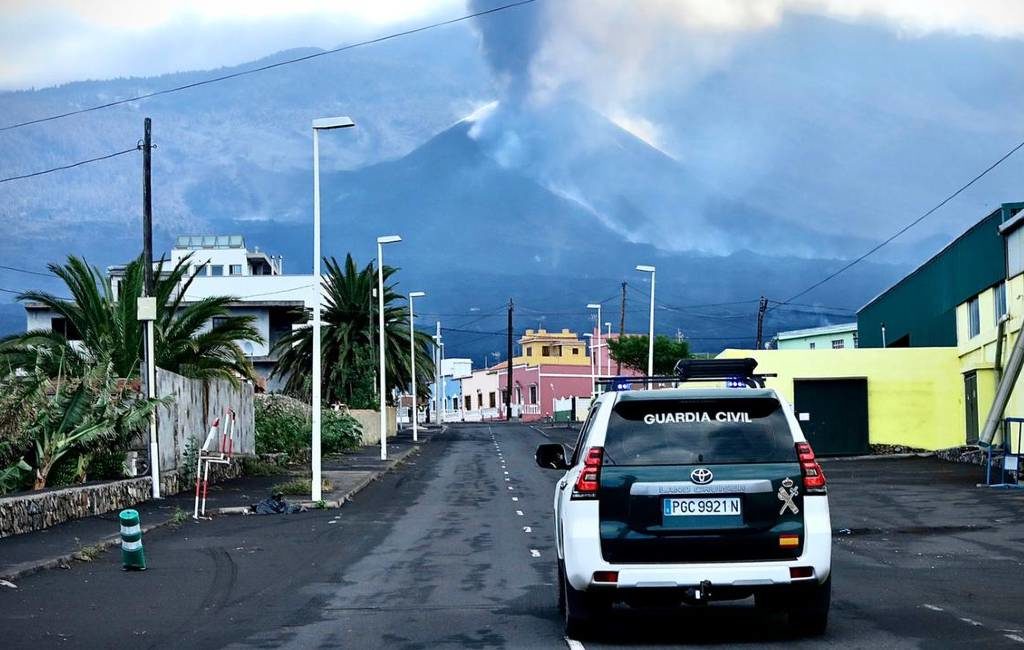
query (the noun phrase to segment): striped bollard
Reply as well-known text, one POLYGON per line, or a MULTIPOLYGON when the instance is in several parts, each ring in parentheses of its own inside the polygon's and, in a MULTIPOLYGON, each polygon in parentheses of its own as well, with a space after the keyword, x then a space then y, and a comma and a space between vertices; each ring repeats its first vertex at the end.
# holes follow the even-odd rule
POLYGON ((145 570, 146 566, 142 540, 142 534, 138 512, 132 509, 126 509, 119 513, 123 569, 128 570, 145 570))

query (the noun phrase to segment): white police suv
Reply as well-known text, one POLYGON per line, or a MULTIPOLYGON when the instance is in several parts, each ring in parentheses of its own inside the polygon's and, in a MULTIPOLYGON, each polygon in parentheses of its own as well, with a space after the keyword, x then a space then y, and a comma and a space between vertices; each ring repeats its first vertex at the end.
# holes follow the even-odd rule
MULTIPOLYGON (((788 403, 769 388, 694 388, 606 392, 596 400, 570 453, 560 444, 541 444, 535 455, 539 466, 566 471, 556 488, 554 503, 561 607, 567 635, 579 639, 590 632, 596 619, 616 601, 632 606, 703 603, 754 596, 758 606, 785 609, 791 625, 802 634, 822 634, 826 628, 831 594, 831 527, 825 477, 788 403)), ((678 380, 725 379, 763 387, 763 376, 753 375, 754 360, 725 363, 714 361, 684 362, 678 380)))

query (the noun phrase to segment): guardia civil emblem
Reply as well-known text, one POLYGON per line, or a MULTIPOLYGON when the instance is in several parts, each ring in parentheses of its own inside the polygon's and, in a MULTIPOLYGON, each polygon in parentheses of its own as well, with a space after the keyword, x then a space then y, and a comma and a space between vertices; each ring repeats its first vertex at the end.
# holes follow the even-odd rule
POLYGON ((798 514, 799 510, 794 500, 800 490, 788 476, 783 481, 777 492, 777 498, 782 502, 782 506, 779 512, 780 516, 788 509, 794 514, 798 514))

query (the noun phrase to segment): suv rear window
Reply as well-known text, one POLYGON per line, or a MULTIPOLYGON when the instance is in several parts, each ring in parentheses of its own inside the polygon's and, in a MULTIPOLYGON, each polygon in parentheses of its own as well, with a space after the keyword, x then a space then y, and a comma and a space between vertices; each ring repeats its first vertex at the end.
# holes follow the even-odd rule
POLYGON ((796 460, 794 441, 779 401, 769 398, 729 398, 702 400, 629 400, 618 403, 613 409, 608 425, 605 444, 605 462, 618 465, 717 464, 772 462, 791 462, 796 460))

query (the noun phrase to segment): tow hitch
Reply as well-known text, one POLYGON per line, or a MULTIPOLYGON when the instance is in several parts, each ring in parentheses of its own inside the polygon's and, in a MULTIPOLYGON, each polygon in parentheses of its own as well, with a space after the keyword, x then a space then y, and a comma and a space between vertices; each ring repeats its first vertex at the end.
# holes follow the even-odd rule
POLYGON ((689 588, 686 593, 687 599, 695 603, 701 604, 705 604, 710 601, 711 595, 711 582, 707 580, 702 580, 698 586, 689 588))

